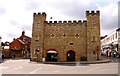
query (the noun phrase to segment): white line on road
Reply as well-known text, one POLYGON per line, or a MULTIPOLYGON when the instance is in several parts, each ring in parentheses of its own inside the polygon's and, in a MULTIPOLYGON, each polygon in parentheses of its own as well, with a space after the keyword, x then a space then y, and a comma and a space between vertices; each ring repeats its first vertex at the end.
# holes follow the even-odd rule
POLYGON ((0 67, 0 69, 8 69, 8 67, 0 67))
POLYGON ((20 68, 24 68, 22 66, 18 66, 20 68))
POLYGON ((15 68, 13 69, 17 69, 19 68, 15 68))
POLYGON ((55 71, 53 72, 60 72, 57 70, 55 71))
POLYGON ((87 70, 88 72, 91 71, 99 69, 101 67, 97 67, 89 70, 87 70))
POLYGON ((10 62, 14 62, 16 61, 12 61, 10 62))
POLYGON ((32 74, 33 74, 39 70, 43 68, 39 68, 31 72, 29 73, 32 74))

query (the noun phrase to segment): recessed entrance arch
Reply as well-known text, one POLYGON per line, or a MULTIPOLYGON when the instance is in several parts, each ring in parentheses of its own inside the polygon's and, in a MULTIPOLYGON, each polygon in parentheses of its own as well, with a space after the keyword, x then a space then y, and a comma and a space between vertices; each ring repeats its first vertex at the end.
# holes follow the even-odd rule
POLYGON ((70 49, 67 53, 67 61, 75 61, 75 52, 71 50, 70 49))
POLYGON ((58 53, 54 50, 51 50, 47 51, 46 61, 55 62, 56 62, 58 57, 58 53))

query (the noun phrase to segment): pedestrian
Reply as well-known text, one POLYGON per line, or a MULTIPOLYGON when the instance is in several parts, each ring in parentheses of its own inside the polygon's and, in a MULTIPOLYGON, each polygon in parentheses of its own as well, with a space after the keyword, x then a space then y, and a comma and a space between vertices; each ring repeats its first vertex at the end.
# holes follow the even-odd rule
POLYGON ((113 53, 114 59, 116 56, 116 52, 113 53))

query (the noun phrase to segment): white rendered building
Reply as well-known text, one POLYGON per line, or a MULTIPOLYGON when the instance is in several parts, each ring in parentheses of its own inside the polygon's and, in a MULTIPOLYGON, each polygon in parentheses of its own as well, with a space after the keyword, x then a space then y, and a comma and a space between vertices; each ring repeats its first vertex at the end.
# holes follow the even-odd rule
POLYGON ((116 51, 118 51, 118 46, 119 42, 118 39, 120 36, 120 28, 117 29, 105 37, 101 40, 101 46, 102 50, 110 48, 112 44, 114 46, 116 51))

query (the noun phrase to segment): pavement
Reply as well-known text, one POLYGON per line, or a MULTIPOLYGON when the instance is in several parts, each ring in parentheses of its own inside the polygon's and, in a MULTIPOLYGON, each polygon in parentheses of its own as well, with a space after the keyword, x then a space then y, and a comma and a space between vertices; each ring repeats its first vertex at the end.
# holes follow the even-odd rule
MULTIPOLYGON (((73 62, 39 62, 31 61, 28 63, 37 63, 50 64, 71 64, 73 65, 76 64, 74 65, 79 64, 97 64, 104 63, 115 62, 119 62, 120 61, 119 58, 115 58, 111 57, 101 56, 101 59, 100 60, 92 61, 87 61, 73 62)), ((19 60, 17 59, 11 59, 14 60, 19 60)), ((8 60, 10 59, 6 59, 4 60, 8 60)), ((4 62, 4 61, 3 60, 3 62, 4 62)))
MULTIPOLYGON (((48 64, 76 64, 74 65, 79 64, 93 64, 106 63, 111 62, 113 61, 109 58, 105 57, 101 57, 101 59, 100 60, 92 61, 86 61, 74 62, 43 62, 41 63, 48 64)), ((30 61, 30 63, 40 63, 42 62, 38 62, 30 61)))

